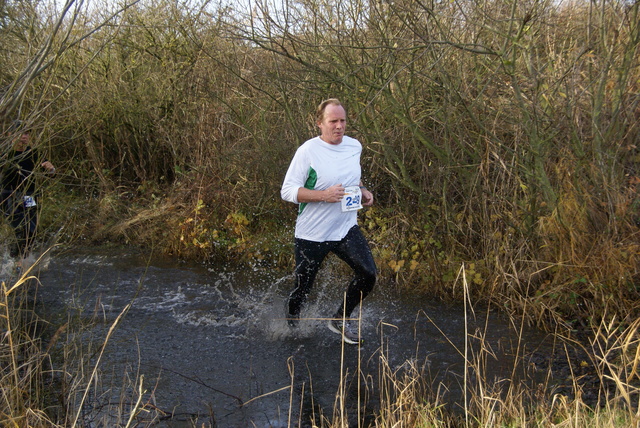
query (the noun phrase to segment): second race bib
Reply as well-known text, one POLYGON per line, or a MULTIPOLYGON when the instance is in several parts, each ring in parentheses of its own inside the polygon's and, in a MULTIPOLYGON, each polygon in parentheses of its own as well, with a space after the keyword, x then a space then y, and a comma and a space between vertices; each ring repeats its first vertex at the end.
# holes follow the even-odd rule
POLYGON ((23 197, 24 207, 28 208, 36 206, 36 204, 35 199, 31 196, 25 196, 23 197))

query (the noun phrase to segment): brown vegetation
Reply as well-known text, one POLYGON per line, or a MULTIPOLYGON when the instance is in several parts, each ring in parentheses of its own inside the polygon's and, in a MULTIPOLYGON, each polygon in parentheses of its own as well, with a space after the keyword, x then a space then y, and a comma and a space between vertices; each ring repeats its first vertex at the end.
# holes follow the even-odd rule
MULTIPOLYGON (((597 326, 614 319, 626 328, 638 317, 639 243, 640 48, 640 4, 628 1, 556 2, 533 0, 475 2, 359 1, 329 3, 313 0, 289 2, 287 8, 275 10, 265 2, 251 3, 251 9, 218 6, 205 0, 179 3, 162 0, 87 8, 70 1, 64 14, 50 10, 52 5, 35 2, 7 2, 0 4, 0 117, 3 132, 18 117, 35 125, 34 137, 44 145, 61 173, 45 192, 42 233, 71 242, 78 238, 145 245, 180 257, 200 259, 226 257, 288 266, 295 210, 279 199, 279 185, 296 145, 316 133, 311 115, 318 101, 337 96, 348 106, 351 134, 364 142, 364 181, 375 193, 377 206, 361 213, 361 223, 372 242, 383 277, 443 298, 462 298, 458 275, 463 265, 472 299, 494 302, 510 313, 524 313, 540 325, 597 326)), ((12 136, 3 134, 3 149, 12 136)))
POLYGON ((43 8, 10 3, 5 6, 8 24, 3 29, 3 81, 2 116, 6 122, 19 116, 32 122, 65 174, 53 193, 72 191, 89 210, 76 213, 90 226, 81 232, 99 239, 120 239, 162 248, 186 257, 212 257, 212 243, 252 248, 255 238, 269 233, 270 240, 286 239, 295 212, 277 198, 284 169, 297 144, 315 133, 310 114, 316 102, 332 94, 349 105, 351 132, 365 143, 365 179, 376 194, 378 207, 363 216, 385 273, 422 284, 439 294, 451 294, 452 275, 463 262, 475 270, 476 298, 496 296, 508 301, 526 292, 544 301, 545 289, 558 288, 565 303, 572 293, 601 305, 614 296, 635 299, 637 233, 638 45, 638 6, 621 2, 556 4, 539 1, 474 4, 395 2, 391 5, 374 2, 369 9, 357 1, 330 6, 304 1, 278 12, 258 2, 251 11, 218 8, 206 2, 181 5, 163 1, 151 4, 135 3, 121 10, 97 9, 69 13, 55 23, 43 8), (583 287, 568 286, 582 280, 583 287))
POLYGON ((134 3, 125 7, 70 11, 56 22, 42 5, 7 4, 2 51, 2 117, 7 122, 18 116, 32 122, 63 173, 47 205, 48 223, 67 224, 68 235, 146 245, 187 258, 245 257, 286 263, 295 210, 280 201, 278 190, 287 164, 298 143, 315 134, 311 113, 318 101, 331 95, 341 98, 349 108, 351 133, 365 143, 364 178, 376 195, 377 205, 360 217, 375 247, 383 275, 442 296, 457 296, 452 280, 462 263, 472 275, 474 299, 494 300, 512 310, 521 310, 524 301, 538 305, 540 321, 554 316, 587 318, 607 312, 631 320, 636 314, 638 267, 638 47, 640 40, 637 4, 527 1, 472 4, 426 2, 362 3, 356 0, 331 6, 312 1, 296 3, 279 12, 258 1, 250 10, 217 7, 210 3, 134 3), (61 206, 52 206, 68 191, 61 206))

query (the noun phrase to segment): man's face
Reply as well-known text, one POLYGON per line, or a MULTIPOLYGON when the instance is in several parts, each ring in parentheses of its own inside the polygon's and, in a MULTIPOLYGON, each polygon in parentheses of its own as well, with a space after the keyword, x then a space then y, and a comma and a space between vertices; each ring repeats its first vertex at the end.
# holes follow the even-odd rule
POLYGON ((322 121, 317 124, 321 131, 320 137, 326 142, 332 144, 340 144, 344 135, 346 124, 346 114, 345 110, 342 106, 330 104, 325 107, 322 121))
POLYGON ((18 140, 17 139, 14 146, 14 150, 19 151, 25 151, 29 144, 30 134, 26 132, 22 134, 18 140))

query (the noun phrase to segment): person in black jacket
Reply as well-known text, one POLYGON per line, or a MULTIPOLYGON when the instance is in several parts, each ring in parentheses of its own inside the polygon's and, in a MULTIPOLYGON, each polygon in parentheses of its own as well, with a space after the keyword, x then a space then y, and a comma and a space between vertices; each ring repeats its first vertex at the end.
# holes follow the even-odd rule
POLYGON ((21 121, 15 121, 10 130, 10 135, 20 134, 13 142, 9 151, 0 162, 2 166, 1 199, 3 211, 15 232, 17 242, 10 250, 10 256, 23 258, 28 255, 34 242, 38 219, 37 195, 35 178, 36 174, 42 170, 48 173, 55 173, 55 166, 50 162, 40 158, 37 150, 30 145, 30 132, 21 121))

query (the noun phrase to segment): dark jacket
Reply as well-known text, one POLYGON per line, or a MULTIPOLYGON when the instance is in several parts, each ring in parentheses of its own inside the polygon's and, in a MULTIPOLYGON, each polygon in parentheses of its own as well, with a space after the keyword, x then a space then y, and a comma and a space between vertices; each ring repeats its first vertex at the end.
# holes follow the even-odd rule
POLYGON ((21 152, 11 151, 8 156, 2 169, 2 181, 1 185, 3 193, 12 193, 16 191, 20 194, 25 195, 33 195, 36 188, 36 183, 32 176, 36 166, 39 163, 37 151, 28 146, 25 151, 21 152))

